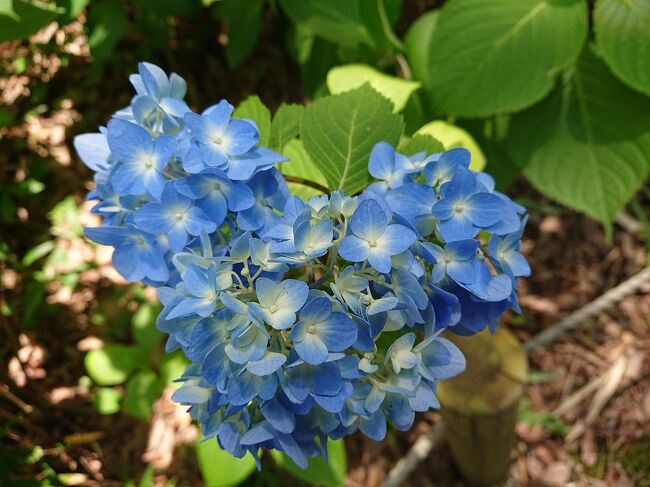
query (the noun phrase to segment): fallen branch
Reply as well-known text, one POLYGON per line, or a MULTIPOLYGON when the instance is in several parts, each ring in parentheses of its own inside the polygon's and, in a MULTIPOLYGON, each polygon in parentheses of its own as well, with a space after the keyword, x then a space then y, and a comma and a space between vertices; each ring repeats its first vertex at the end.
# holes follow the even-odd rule
POLYGON ((437 421, 428 433, 420 436, 409 450, 406 455, 399 460, 391 470, 385 480, 380 487, 397 487, 403 483, 417 466, 427 457, 441 438, 444 427, 442 421, 437 421))
POLYGON ((650 282, 650 266, 646 268, 622 283, 606 292, 596 299, 575 311, 551 327, 541 332, 527 341, 524 345, 526 352, 529 353, 536 348, 550 344, 566 333, 578 327, 590 318, 611 307, 626 297, 632 294, 645 284, 650 282))
POLYGON ((625 374, 628 364, 628 357, 624 352, 614 363, 611 367, 602 377, 599 381, 602 385, 597 390, 588 409, 587 414, 584 420, 580 420, 574 424, 566 438, 568 442, 575 440, 583 434, 587 427, 595 421, 600 413, 616 392, 625 374))

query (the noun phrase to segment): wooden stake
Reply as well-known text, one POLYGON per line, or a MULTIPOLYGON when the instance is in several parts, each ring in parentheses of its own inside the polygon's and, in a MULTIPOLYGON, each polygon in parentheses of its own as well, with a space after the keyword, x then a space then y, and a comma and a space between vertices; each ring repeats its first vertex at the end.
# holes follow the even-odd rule
POLYGON ((517 417, 519 401, 527 378, 528 368, 526 353, 516 337, 501 325, 492 337, 487 330, 471 337, 446 336, 462 350, 467 360, 467 371, 452 379, 439 382, 438 395, 442 406, 441 413, 447 425, 446 432, 454 460, 462 474, 471 482, 481 485, 489 485, 501 479, 507 472, 510 462, 510 456, 515 438, 514 429, 517 417))

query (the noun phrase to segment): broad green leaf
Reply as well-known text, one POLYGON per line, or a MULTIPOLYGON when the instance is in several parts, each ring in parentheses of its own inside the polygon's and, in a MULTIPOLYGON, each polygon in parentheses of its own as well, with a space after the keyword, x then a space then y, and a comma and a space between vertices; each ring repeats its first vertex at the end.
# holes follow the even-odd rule
POLYGON ((109 387, 101 387, 93 394, 93 403, 98 412, 103 415, 109 415, 117 413, 120 409, 120 404, 121 394, 116 389, 109 387))
POLYGON ((395 145, 403 131, 402 117, 394 113, 392 103, 368 85, 366 84, 354 90, 316 100, 305 111, 301 125, 300 135, 307 153, 326 178, 330 190, 341 189, 350 195, 364 189, 371 180, 367 168, 369 155, 375 144, 383 140, 395 145))
POLYGON ((222 487, 235 486, 249 477, 256 467, 255 461, 252 456, 248 453, 241 459, 234 457, 228 452, 221 449, 215 437, 204 441, 199 441, 196 445, 196 452, 200 470, 206 487, 222 487))
POLYGON ((236 66, 248 56, 256 45, 259 35, 262 11, 262 0, 247 0, 245 8, 242 8, 241 0, 221 0, 216 7, 216 15, 228 22, 228 41, 225 47, 225 53, 228 64, 232 68, 236 66))
POLYGON ((108 345, 101 348, 89 351, 84 358, 84 363, 86 370, 91 378, 98 384, 103 386, 121 384, 127 379, 128 375, 140 365, 144 358, 141 351, 137 348, 123 345, 116 344, 114 345, 108 345))
POLYGON ((297 136, 299 132, 300 121, 304 110, 304 106, 295 104, 282 104, 278 109, 273 118, 270 131, 269 144, 269 148, 278 152, 282 152, 286 144, 297 136))
POLYGON ((144 302, 133 315, 131 322, 134 337, 137 343, 146 349, 150 349, 161 341, 162 333, 156 328, 155 324, 156 318, 160 310, 160 306, 154 303, 144 302))
POLYGON ((443 144, 445 149, 464 147, 470 151, 472 157, 471 158, 470 168, 477 171, 481 171, 486 166, 486 159, 480 147, 471 135, 463 129, 445 121, 439 120, 428 123, 419 129, 415 134, 427 134, 432 136, 443 144))
POLYGON ((327 85, 329 90, 332 94, 336 94, 348 91, 361 86, 365 83, 369 83, 374 89, 393 102, 394 107, 394 111, 399 112, 404 108, 411 94, 421 86, 420 82, 411 81, 392 76, 385 74, 370 66, 362 64, 348 64, 350 65, 339 66, 330 70, 327 76, 327 85))
POLYGON ((154 372, 147 370, 143 370, 130 377, 126 384, 126 390, 123 404, 123 408, 126 413, 143 420, 148 419, 151 415, 154 402, 159 398, 162 392, 163 386, 154 372))
POLYGON ((428 134, 415 134, 414 136, 402 141, 399 146, 399 152, 408 156, 414 155, 419 152, 424 152, 429 155, 444 151, 444 146, 439 140, 428 134))
POLYGON ((513 158, 524 166, 524 174, 538 190, 564 204, 589 215, 609 228, 615 215, 641 186, 650 173, 650 100, 623 85, 588 48, 579 60, 575 70, 565 84, 560 86, 543 102, 527 111, 513 117, 511 121, 511 146, 513 158))
POLYGON ((328 463, 322 457, 308 458, 308 469, 302 469, 296 465, 289 457, 282 453, 272 449, 272 456, 281 467, 285 469, 297 478, 311 485, 315 485, 327 487, 342 487, 344 484, 346 469, 346 459, 344 440, 340 439, 335 441, 328 440, 328 463))
POLYGON ((88 43, 94 58, 102 63, 111 54, 114 48, 122 37, 126 32, 129 26, 124 7, 121 0, 100 0, 93 4, 88 14, 88 24, 90 32, 88 38, 88 43))
POLYGON ((253 120, 256 124, 260 135, 259 143, 263 146, 268 146, 271 126, 271 115, 269 110, 263 103, 257 95, 251 95, 238 105, 233 114, 233 117, 243 119, 253 120))
POLYGON ((0 3, 0 42, 25 39, 39 31, 43 27, 56 19, 58 15, 61 11, 52 3, 40 2, 33 2, 22 0, 15 0, 11 1, 3 0, 0 3))
POLYGON ((361 11, 360 2, 370 0, 280 0, 280 4, 285 13, 293 22, 302 24, 310 29, 316 36, 333 43, 347 47, 355 47, 361 43, 373 47, 374 41, 369 31, 362 21, 363 17, 361 11))
MULTIPOLYGON (((327 188, 327 181, 318 168, 313 162, 305 150, 302 142, 298 139, 294 139, 285 146, 283 154, 290 160, 277 166, 285 177, 292 176, 316 183, 327 188)), ((289 187, 293 195, 297 195, 303 199, 308 199, 313 196, 323 194, 323 192, 313 187, 303 184, 289 182, 289 187)))
POLYGON ((587 2, 579 0, 451 0, 442 7, 428 50, 427 78, 423 80, 434 108, 441 113, 469 117, 478 117, 521 110, 542 99, 553 88, 555 76, 578 57, 588 33, 587 14, 587 2))
POLYGON ((594 26, 598 48, 613 73, 631 87, 650 96, 650 0, 597 0, 594 15, 594 26))
POLYGON ((439 15, 439 10, 431 10, 417 18, 415 22, 411 25, 404 38, 404 46, 409 66, 415 79, 427 80, 428 67, 429 57, 428 52, 438 19, 439 15))

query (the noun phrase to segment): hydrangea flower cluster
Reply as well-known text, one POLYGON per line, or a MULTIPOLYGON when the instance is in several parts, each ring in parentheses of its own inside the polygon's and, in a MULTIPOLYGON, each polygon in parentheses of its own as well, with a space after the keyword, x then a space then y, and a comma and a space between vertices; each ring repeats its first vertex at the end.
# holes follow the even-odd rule
POLYGON ((504 309, 517 309, 516 278, 530 274, 519 248, 525 220, 524 209, 494 190, 494 181, 486 174, 469 170, 470 154, 463 148, 432 154, 400 155, 389 143, 377 143, 370 156, 368 170, 377 181, 356 197, 338 191, 304 201, 291 194, 277 166, 285 157, 259 145, 259 132, 254 121, 232 118, 233 107, 224 100, 197 115, 183 101, 186 83, 174 73, 169 77, 157 66, 143 62, 131 81, 137 93, 129 107, 116 113, 105 129, 76 137, 75 146, 82 160, 95 172, 96 188, 88 197, 99 200, 93 211, 104 218, 102 227, 85 229, 89 239, 114 247, 113 265, 128 281, 142 281, 157 288, 163 308, 156 325, 169 335, 167 351, 182 349, 191 362, 172 398, 185 405, 207 438, 217 437, 221 447, 240 458, 249 451, 257 460, 260 447, 280 449, 305 468, 309 456, 326 455, 326 440, 339 438, 359 430, 376 441, 385 438, 388 422, 401 430, 410 429, 416 412, 438 408, 436 381, 454 376, 465 368, 464 357, 452 343, 439 335, 444 329, 465 336, 496 325, 504 309))

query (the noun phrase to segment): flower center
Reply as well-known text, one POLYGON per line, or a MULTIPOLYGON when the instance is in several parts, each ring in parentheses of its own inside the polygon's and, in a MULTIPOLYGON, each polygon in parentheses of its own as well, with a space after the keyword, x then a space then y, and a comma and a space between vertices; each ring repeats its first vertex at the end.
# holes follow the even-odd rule
POLYGON ((180 211, 179 211, 175 213, 174 217, 176 221, 180 221, 184 220, 184 213, 180 211))
POLYGON ((312 249, 315 248, 315 244, 313 242, 309 242, 308 247, 308 248, 312 249))
POLYGON ((313 325, 309 325, 307 328, 307 332, 311 334, 314 334, 316 330, 315 326, 313 325))
POLYGON ((272 313, 274 313, 278 311, 278 306, 275 304, 274 304, 270 306, 269 311, 272 313))
POLYGON ((370 247, 373 248, 377 246, 377 241, 375 240, 371 240, 368 242, 370 247))
POLYGON ((462 203, 456 203, 454 206, 454 211, 457 213, 461 213, 466 209, 464 204, 462 203))

